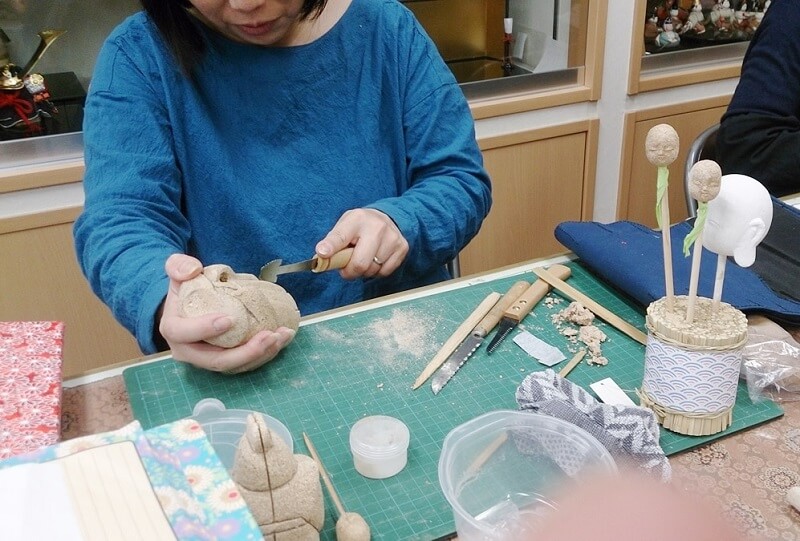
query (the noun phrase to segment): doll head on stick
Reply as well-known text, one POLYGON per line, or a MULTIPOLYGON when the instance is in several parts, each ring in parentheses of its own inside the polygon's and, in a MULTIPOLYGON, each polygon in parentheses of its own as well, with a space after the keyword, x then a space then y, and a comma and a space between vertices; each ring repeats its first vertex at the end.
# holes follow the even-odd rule
POLYGON ((737 174, 731 174, 722 176, 719 195, 708 203, 707 219, 704 230, 704 245, 709 250, 722 256, 733 256, 736 263, 743 267, 749 267, 755 260, 755 249, 766 235, 772 222, 773 210, 771 198, 766 188, 756 180, 748 176, 737 174))
POLYGON ((659 124, 650 129, 647 134, 645 144, 647 160, 658 167, 666 167, 676 160, 678 156, 679 146, 679 136, 673 127, 667 124, 659 124))

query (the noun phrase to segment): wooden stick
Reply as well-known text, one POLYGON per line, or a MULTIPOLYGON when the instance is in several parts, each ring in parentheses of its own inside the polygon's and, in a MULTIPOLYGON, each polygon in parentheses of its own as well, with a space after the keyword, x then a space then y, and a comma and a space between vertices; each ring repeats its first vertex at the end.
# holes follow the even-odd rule
POLYGON ((309 437, 303 431, 303 439, 312 457, 316 463, 322 478, 325 484, 329 494, 335 506, 340 517, 345 514, 345 510, 321 461, 309 437))
POLYGON ((671 246, 671 234, 670 223, 669 202, 668 193, 663 196, 661 205, 662 240, 665 280, 666 302, 668 311, 672 311, 674 306, 674 296, 673 273, 671 246))
POLYGON ((468 478, 477 473, 477 472, 486 462, 508 439, 508 433, 504 431, 483 450, 473 461, 467 468, 465 477, 468 478))
POLYGON ((687 302, 686 323, 693 323, 694 311, 697 298, 697 291, 698 287, 700 266, 702 254, 702 232, 701 230, 695 240, 693 249, 689 289, 687 302))
POLYGON ((726 267, 727 258, 728 257, 722 254, 718 254, 713 297, 712 312, 715 313, 718 309, 720 304, 726 267))
POLYGON ((587 296, 553 275, 543 268, 539 267, 532 269, 532 272, 550 284, 552 287, 573 300, 581 303, 592 311, 599 317, 630 337, 644 345, 647 345, 647 336, 640 330, 607 309, 587 296))
POLYGON ((587 352, 585 348, 578 351, 570 361, 559 371, 558 375, 562 377, 566 377, 581 361, 584 357, 587 352))
POLYGON ((425 368, 412 386, 412 389, 417 389, 440 367, 449 356, 487 314, 502 296, 500 293, 492 292, 484 299, 468 317, 456 330, 444 344, 425 368))

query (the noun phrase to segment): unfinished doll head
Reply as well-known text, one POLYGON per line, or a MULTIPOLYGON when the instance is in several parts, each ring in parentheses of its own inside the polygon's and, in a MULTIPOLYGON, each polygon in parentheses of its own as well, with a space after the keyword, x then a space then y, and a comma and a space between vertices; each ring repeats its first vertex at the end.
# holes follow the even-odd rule
POLYGON ((236 273, 227 265, 211 265, 204 268, 203 273, 181 285, 179 292, 180 312, 183 317, 195 317, 211 313, 225 313, 233 319, 233 326, 223 334, 207 341, 211 344, 226 348, 235 347, 244 343, 262 330, 273 330, 282 327, 298 330, 300 314, 294 299, 281 287, 276 284, 259 280, 252 274, 236 273))
POLYGON ((677 159, 679 147, 679 136, 672 126, 665 124, 659 124, 649 130, 645 140, 646 155, 647 159, 654 165, 661 167, 665 167, 669 165, 677 159))
POLYGON ((707 219, 703 235, 705 247, 715 253, 726 256, 733 256, 736 263, 744 267, 751 266, 755 259, 755 249, 766 235, 771 225, 773 212, 772 202, 769 193, 763 185, 753 178, 738 174, 722 176, 719 195, 708 203, 707 219))
POLYGON ((719 195, 722 174, 720 166, 714 160, 701 160, 694 164, 689 173, 689 195, 700 203, 707 203, 719 195))

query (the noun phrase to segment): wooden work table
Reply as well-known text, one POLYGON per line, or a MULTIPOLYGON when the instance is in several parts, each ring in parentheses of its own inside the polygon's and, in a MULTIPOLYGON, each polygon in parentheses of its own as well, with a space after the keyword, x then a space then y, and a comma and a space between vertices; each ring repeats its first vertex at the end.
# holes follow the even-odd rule
MULTIPOLYGON (((723 438, 671 457, 675 485, 689 493, 702 495, 717 503, 726 517, 740 529, 758 538, 781 539, 800 539, 800 515, 785 502, 786 490, 800 484, 797 458, 800 454, 800 401, 781 404, 786 412, 783 417, 723 438)), ((133 420, 130 405, 132 397, 128 397, 120 374, 126 367, 158 362, 170 356, 166 354, 136 359, 111 369, 66 381, 64 395, 64 438, 117 428, 133 420)), ((493 279, 499 276, 514 276, 522 267, 529 268, 533 262, 524 265, 510 267, 497 272, 458 280, 317 315, 303 321, 303 325, 349 316, 379 305, 396 303, 416 297, 429 295, 444 288, 468 287, 472 283, 493 279)), ((800 329, 792 329, 793 335, 800 340, 800 329)))

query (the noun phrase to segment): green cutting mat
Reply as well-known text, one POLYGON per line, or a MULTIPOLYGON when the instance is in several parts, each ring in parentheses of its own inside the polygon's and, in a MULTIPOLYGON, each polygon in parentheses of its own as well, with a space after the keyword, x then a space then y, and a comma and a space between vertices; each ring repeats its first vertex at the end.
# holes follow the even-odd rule
MULTIPOLYGON (((491 356, 485 354, 485 343, 435 397, 428 383, 414 392, 410 386, 447 338, 491 291, 505 292, 520 276, 476 282, 468 286, 303 326, 290 346, 278 359, 255 372, 238 375, 223 375, 198 369, 169 359, 127 368, 123 373, 135 417, 146 428, 190 416, 195 402, 212 396, 223 401, 228 408, 260 410, 281 420, 292 432, 296 452, 306 453, 301 432, 309 434, 346 508, 361 513, 370 525, 374 539, 435 539, 455 532, 452 512, 439 487, 437 465, 444 437, 454 427, 485 412, 498 409, 516 409, 515 390, 528 373, 546 368, 523 352, 509 336, 491 356), (371 480, 358 475, 353 466, 348 440, 350 427, 361 417, 378 414, 392 415, 406 423, 412 433, 406 469, 387 480, 371 480)), ((587 389, 589 384, 610 376, 638 403, 633 391, 643 378, 644 347, 601 321, 597 324, 609 337, 601 347, 610 364, 603 367, 581 364, 570 373, 569 379, 587 389)), ((751 403, 744 385, 740 385, 731 428, 711 437, 688 437, 662 430, 661 445, 669 455, 783 415, 781 409, 772 402, 751 403)), ((578 263, 572 262, 569 283, 623 318, 643 329, 642 310, 593 276, 578 263)), ((551 324, 551 315, 567 306, 567 301, 553 293, 559 304, 541 302, 523 322, 524 328, 561 350, 569 359, 577 349, 551 324)), ((329 500, 323 538, 334 540, 335 511, 329 500)), ((529 273, 521 277, 532 282, 536 277, 529 273)))

